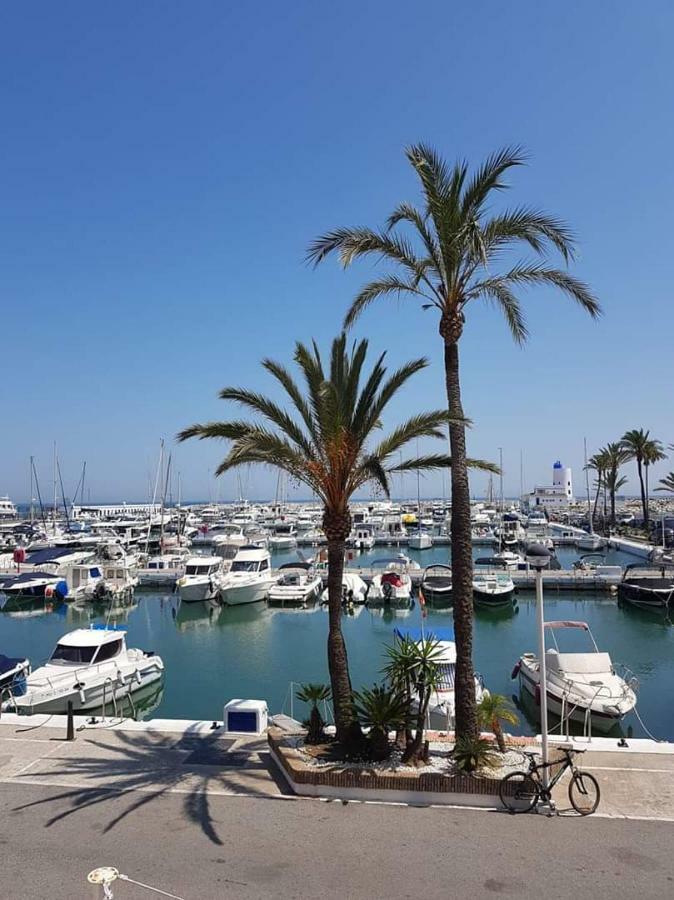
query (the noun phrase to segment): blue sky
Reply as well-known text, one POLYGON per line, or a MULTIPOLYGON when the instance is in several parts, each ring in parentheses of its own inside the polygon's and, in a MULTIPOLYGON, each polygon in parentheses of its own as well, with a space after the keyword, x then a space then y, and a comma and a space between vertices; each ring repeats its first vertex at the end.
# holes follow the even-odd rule
MULTIPOLYGON (((397 201, 417 198, 416 184, 401 149, 418 139, 433 143, 444 155, 477 161, 506 143, 523 143, 532 157, 528 168, 516 171, 508 201, 537 204, 570 221, 580 238, 580 257, 573 272, 592 284, 606 314, 596 325, 564 298, 538 291, 524 297, 532 337, 524 351, 514 346, 497 311, 475 307, 461 345, 465 407, 473 422, 470 453, 494 459, 504 449, 506 493, 518 492, 520 451, 524 451, 525 486, 547 481, 555 457, 573 466, 579 481, 585 435, 590 450, 641 425, 666 442, 673 442, 672 361, 671 211, 674 200, 672 105, 674 7, 670 4, 431 2, 417 8, 403 2, 258 4, 121 2, 107 5, 65 1, 7 5, 0 12, 0 82, 3 134, 0 144, 0 298, 2 306, 0 492, 22 499, 28 496, 28 457, 35 455, 45 492, 50 478, 51 444, 56 439, 68 493, 87 459, 92 499, 143 499, 160 443, 191 422, 227 415, 216 391, 227 383, 266 388, 258 360, 267 354, 288 361, 295 339, 315 336, 325 345, 339 327, 347 303, 372 270, 364 264, 344 274, 333 261, 313 272, 302 260, 313 236, 337 224, 380 224, 397 201)), ((426 353, 433 363, 396 402, 389 421, 444 402, 441 349, 432 316, 408 301, 380 305, 364 315, 355 332, 389 353, 392 364, 426 353)), ((210 475, 221 454, 219 447, 196 443, 178 447, 174 460, 188 498, 236 495, 236 478, 228 474, 217 489, 210 475)), ((262 470, 246 480, 249 497, 273 496, 276 476, 262 470)), ((440 493, 440 477, 428 479, 423 493, 440 493)))

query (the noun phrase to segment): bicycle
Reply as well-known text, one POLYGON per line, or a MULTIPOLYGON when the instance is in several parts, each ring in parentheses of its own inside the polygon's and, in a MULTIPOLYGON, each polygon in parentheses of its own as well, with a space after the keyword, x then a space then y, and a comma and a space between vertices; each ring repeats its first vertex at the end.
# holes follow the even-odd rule
POLYGON ((502 803, 510 813, 522 813, 531 811, 539 801, 550 802, 552 790, 569 768, 573 771, 568 791, 570 803, 576 812, 584 816, 596 812, 600 799, 600 788, 594 776, 577 768, 574 763, 573 756, 586 751, 567 748, 561 748, 564 754, 564 759, 545 764, 536 762, 536 753, 524 751, 524 755, 529 757, 529 767, 528 772, 519 771, 508 774, 501 781, 499 787, 499 796, 502 803), (559 769, 550 780, 546 788, 540 775, 544 770, 560 765, 559 769))

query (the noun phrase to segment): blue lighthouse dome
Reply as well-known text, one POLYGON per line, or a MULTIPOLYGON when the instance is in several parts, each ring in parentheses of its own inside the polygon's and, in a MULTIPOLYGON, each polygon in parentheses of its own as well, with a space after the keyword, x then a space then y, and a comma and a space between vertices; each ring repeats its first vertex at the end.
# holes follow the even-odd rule
POLYGON ((562 468, 562 464, 561 461, 558 460, 554 463, 553 468, 556 469, 560 469, 562 468))

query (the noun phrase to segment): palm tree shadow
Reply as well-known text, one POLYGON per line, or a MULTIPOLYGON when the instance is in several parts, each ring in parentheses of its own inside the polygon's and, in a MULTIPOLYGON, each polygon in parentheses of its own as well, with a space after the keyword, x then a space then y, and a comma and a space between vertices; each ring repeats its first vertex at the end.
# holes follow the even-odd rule
POLYGON ((50 804, 68 804, 45 821, 45 827, 51 827, 78 812, 114 801, 126 794, 138 794, 121 811, 112 816, 102 829, 105 835, 130 815, 176 788, 183 794, 182 810, 185 820, 199 827, 211 843, 222 845, 214 820, 210 802, 210 795, 234 794, 255 797, 269 797, 271 793, 289 793, 265 750, 255 747, 246 753, 233 753, 229 758, 227 752, 232 743, 209 737, 191 737, 179 739, 161 735, 115 732, 113 743, 91 737, 84 740, 91 752, 63 757, 62 767, 53 768, 54 758, 49 759, 49 771, 30 770, 31 780, 41 775, 53 779, 74 776, 79 782, 77 786, 35 801, 14 807, 14 812, 50 804), (269 791, 271 781, 277 791, 269 791))

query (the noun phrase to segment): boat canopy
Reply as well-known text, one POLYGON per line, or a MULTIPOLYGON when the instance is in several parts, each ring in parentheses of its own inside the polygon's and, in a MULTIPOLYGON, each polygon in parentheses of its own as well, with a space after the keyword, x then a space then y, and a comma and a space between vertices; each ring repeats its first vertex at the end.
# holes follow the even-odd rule
POLYGON ((46 548, 48 549, 37 550, 29 552, 26 557, 25 563, 34 566, 56 561, 64 557, 73 555, 73 548, 46 548))
POLYGON ((570 621, 563 621, 553 621, 545 622, 545 627, 553 629, 572 628, 577 628, 589 631, 589 627, 586 622, 568 620, 570 621))
POLYGON ((284 570, 297 569, 301 569, 307 571, 312 567, 311 563, 304 561, 297 561, 293 562, 290 562, 283 564, 279 567, 279 571, 284 570))

